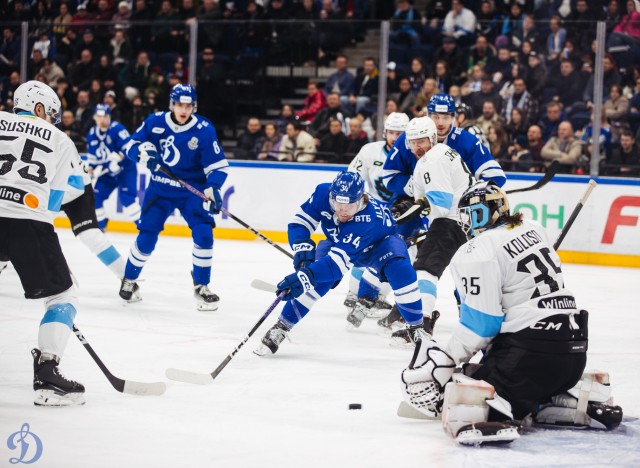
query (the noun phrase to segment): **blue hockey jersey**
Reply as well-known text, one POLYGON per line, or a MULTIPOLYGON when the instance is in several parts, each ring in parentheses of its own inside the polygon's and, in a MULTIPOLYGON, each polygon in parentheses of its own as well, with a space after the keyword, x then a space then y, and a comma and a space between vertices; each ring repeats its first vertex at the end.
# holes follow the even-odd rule
MULTIPOLYGON (((138 157, 138 143, 149 142, 155 146, 161 159, 160 165, 168 169, 179 178, 202 191, 209 186, 220 188, 226 180, 228 164, 222 149, 218 141, 214 125, 204 117, 194 114, 185 125, 177 125, 171 118, 170 112, 158 112, 148 116, 132 136, 132 144, 127 147, 127 156, 137 162, 138 157)), ((154 186, 155 190, 165 196, 181 196, 188 191, 178 183, 168 177, 161 172, 154 172, 151 176, 150 185, 154 186)))
MULTIPOLYGON (((102 132, 97 125, 93 126, 87 136, 87 162, 92 169, 98 166, 103 165, 107 167, 112 160, 109 158, 112 153, 124 152, 123 148, 130 140, 130 135, 128 131, 120 122, 112 121, 106 131, 102 132)), ((123 164, 130 164, 126 159, 123 164)))
POLYGON ((333 244, 327 255, 316 261, 311 268, 317 281, 334 281, 339 279, 350 270, 352 266, 362 267, 371 265, 370 252, 376 244, 387 237, 396 233, 396 226, 388 209, 376 200, 370 197, 366 206, 349 221, 345 223, 340 222, 331 207, 329 201, 330 183, 319 184, 312 195, 302 206, 288 226, 288 238, 291 245, 308 240, 320 224, 322 231, 333 244))
MULTIPOLYGON (((443 143, 447 145, 461 155, 463 160, 476 179, 491 180, 501 187, 506 183, 506 175, 499 164, 478 138, 465 130, 453 126, 451 131, 443 143)), ((411 151, 406 140, 406 133, 403 133, 396 141, 384 165, 387 188, 398 194, 404 194, 414 197, 407 185, 408 185, 417 162, 416 157, 411 151)))

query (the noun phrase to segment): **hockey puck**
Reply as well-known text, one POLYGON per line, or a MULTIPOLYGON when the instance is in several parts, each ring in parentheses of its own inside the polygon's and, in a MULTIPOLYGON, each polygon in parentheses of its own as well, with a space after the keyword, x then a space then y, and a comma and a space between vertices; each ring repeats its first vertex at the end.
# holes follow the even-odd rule
POLYGON ((362 404, 358 403, 350 403, 348 407, 349 410, 353 410, 362 409, 362 404))

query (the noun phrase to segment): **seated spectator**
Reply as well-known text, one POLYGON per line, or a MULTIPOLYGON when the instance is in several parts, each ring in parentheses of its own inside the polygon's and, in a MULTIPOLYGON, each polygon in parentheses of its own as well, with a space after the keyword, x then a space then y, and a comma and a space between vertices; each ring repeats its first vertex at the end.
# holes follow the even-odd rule
POLYGON ((130 41, 125 36, 123 30, 119 29, 115 31, 115 32, 109 43, 109 51, 108 53, 114 66, 119 69, 126 65, 130 61, 133 56, 133 49, 130 41))
POLYGON ((287 124, 286 133, 283 138, 280 146, 279 161, 310 162, 314 162, 316 155, 316 147, 313 137, 303 129, 303 125, 299 122, 291 122, 287 124))
POLYGON ((89 93, 87 90, 82 90, 77 93, 76 106, 72 109, 74 114, 75 121, 78 125, 78 129, 83 135, 87 135, 94 123, 93 117, 94 107, 90 104, 89 93))
POLYGON ((171 73, 178 77, 178 78, 182 84, 189 84, 189 69, 185 65, 183 57, 179 56, 175 60, 171 73))
POLYGON ((461 84, 460 80, 464 79, 462 75, 466 75, 466 71, 464 55, 460 47, 456 43, 455 37, 450 36, 445 36, 442 41, 442 46, 436 50, 433 58, 436 62, 440 60, 446 61, 451 74, 457 84, 461 84))
POLYGON ((507 39, 511 44, 514 49, 520 48, 525 42, 530 44, 532 50, 539 52, 543 49, 544 45, 536 26, 536 23, 533 15, 529 14, 522 15, 522 28, 520 29, 516 28, 512 34, 507 39))
POLYGON ((364 145, 368 143, 369 139, 367 133, 363 130, 361 119, 355 117, 349 120, 349 132, 347 135, 347 143, 345 151, 345 163, 350 163, 364 145))
POLYGON ((239 137, 233 153, 235 158, 249 160, 256 159, 260 150, 262 140, 265 134, 262 130, 262 126, 259 119, 256 117, 250 117, 247 122, 245 131, 239 137))
POLYGON ((529 164, 528 172, 542 172, 543 166, 543 161, 541 157, 541 151, 545 143, 542 137, 542 129, 537 125, 532 125, 528 128, 527 135, 527 143, 526 147, 529 151, 531 164, 529 164))
POLYGON ((563 112, 562 105, 558 102, 552 101, 547 106, 545 115, 539 120, 538 125, 544 129, 543 138, 546 143, 551 137, 557 136, 558 127, 565 117, 563 112))
POLYGON ((628 119, 632 132, 637 131, 640 126, 640 76, 635 79, 635 85, 634 92, 629 102, 629 108, 628 119))
POLYGON ((603 111, 611 129, 611 141, 615 143, 619 142, 621 133, 630 128, 627 118, 629 103, 628 99, 622 95, 622 90, 620 85, 612 85, 610 92, 610 98, 605 101, 603 105, 603 111))
POLYGON ((484 69, 485 73, 490 76, 499 89, 510 79, 512 66, 514 62, 509 49, 505 47, 501 47, 497 49, 497 55, 489 59, 484 69))
POLYGON ((308 128, 308 132, 313 136, 316 141, 316 145, 319 145, 321 139, 330 132, 330 124, 331 120, 336 119, 340 121, 343 126, 343 130, 346 130, 346 124, 345 119, 347 114, 340 104, 340 95, 336 92, 331 92, 327 97, 327 106, 318 112, 308 128))
POLYGON ((228 112, 225 104, 229 102, 228 95, 230 90, 227 81, 229 70, 227 63, 216 56, 212 47, 205 47, 202 52, 202 58, 200 63, 197 68, 197 85, 199 99, 198 106, 198 113, 204 115, 217 124, 226 117, 228 112))
POLYGON ((412 113, 410 109, 414 106, 415 102, 416 96, 411 87, 411 84, 408 78, 404 77, 400 79, 398 84, 399 92, 390 94, 390 98, 397 102, 399 111, 409 114, 412 113))
POLYGON ((553 16, 549 21, 549 26, 550 32, 547 38, 546 48, 547 58, 548 62, 553 62, 559 60, 567 37, 567 33, 565 29, 561 27, 561 20, 559 16, 553 16))
POLYGON ((508 124, 510 123, 512 111, 515 107, 521 110, 527 121, 535 121, 537 118, 539 109, 537 100, 532 97, 527 90, 525 80, 522 78, 516 78, 513 82, 513 92, 510 97, 506 99, 502 114, 508 124))
POLYGON ((547 87, 553 89, 555 93, 552 100, 561 102, 566 109, 582 99, 582 91, 584 88, 585 79, 580 71, 575 70, 574 64, 571 60, 563 58, 560 62, 559 73, 549 74, 547 82, 547 87))
POLYGON ((79 152, 86 152, 86 134, 81 131, 79 126, 75 120, 74 113, 70 110, 65 110, 62 115, 61 122, 56 126, 62 131, 73 141, 76 147, 79 152))
POLYGON ((373 98, 377 96, 378 90, 378 70, 375 64, 375 59, 371 57, 364 58, 364 64, 362 69, 358 74, 348 92, 348 94, 341 96, 341 103, 343 107, 351 116, 364 109, 371 103, 373 98))
POLYGON ((470 48, 468 64, 467 68, 469 72, 474 66, 479 65, 483 67, 483 72, 487 64, 497 53, 493 45, 489 43, 486 37, 482 36, 478 36, 475 42, 475 45, 470 48))
POLYGON ((480 10, 477 16, 476 34, 485 36, 493 44, 501 31, 502 25, 502 14, 496 9, 495 2, 488 0, 483 0, 480 5, 480 10))
POLYGON ((612 33, 607 42, 607 48, 623 45, 628 45, 634 47, 640 47, 640 3, 636 0, 627 0, 626 4, 627 8, 627 14, 623 16, 619 24, 615 26, 612 33))
POLYGON ((620 137, 620 145, 611 151, 611 156, 607 161, 604 167, 604 175, 616 176, 635 177, 640 175, 640 150, 636 144, 636 141, 632 133, 628 130, 622 130, 620 137))
POLYGON ((436 82, 436 86, 439 93, 446 93, 450 87, 453 81, 448 69, 447 61, 441 60, 436 62, 434 70, 434 78, 436 82))
MULTIPOLYGON (((603 111, 601 118, 599 144, 599 154, 600 160, 605 160, 610 149, 611 143, 611 130, 607 122, 603 111)), ((590 160, 593 149, 592 141, 593 129, 593 121, 595 117, 592 113, 591 115, 591 119, 587 126, 582 130, 581 140, 583 144, 583 155, 585 159, 590 160)))
POLYGON ((397 72, 397 64, 392 61, 387 63, 387 95, 393 93, 398 92, 399 88, 398 89, 398 84, 400 77, 397 72))
POLYGON ((525 73, 525 80, 529 93, 540 102, 542 99, 547 76, 547 72, 539 54, 537 52, 533 51, 529 53, 527 65, 525 73))
POLYGON ((508 152, 509 144, 509 138, 503 126, 501 125, 493 125, 488 129, 487 136, 490 151, 494 158, 503 165, 509 163, 510 159, 508 152))
POLYGON ((56 47, 59 47, 60 42, 65 35, 70 24, 72 20, 72 16, 69 11, 69 6, 66 1, 62 1, 59 5, 59 15, 54 18, 53 22, 52 31, 54 35, 55 43, 56 47))
POLYGON ((541 151, 541 158, 546 161, 545 166, 549 165, 551 161, 557 160, 560 164, 559 172, 566 173, 575 173, 577 163, 582 153, 582 144, 574 135, 573 127, 569 121, 564 121, 559 124, 558 131, 558 135, 549 139, 545 144, 541 151))
POLYGON ((504 120, 497 111, 494 104, 491 100, 487 100, 483 102, 482 113, 479 118, 476 119, 476 124, 487 136, 490 128, 497 125, 501 126, 504 125, 504 120))
POLYGON ((500 113, 503 106, 503 100, 499 93, 495 88, 495 84, 489 75, 484 74, 481 80, 481 84, 480 91, 473 93, 466 97, 465 101, 472 109, 474 115, 481 115, 484 103, 484 102, 488 100, 492 101, 497 112, 500 113))
POLYGON ((448 37, 453 37, 460 46, 468 46, 473 43, 476 27, 476 16, 472 11, 464 7, 464 2, 461 0, 452 0, 451 5, 451 11, 446 15, 442 29, 443 36, 448 37))
POLYGON ((435 79, 431 78, 427 78, 424 82, 422 89, 416 96, 415 103, 411 110, 412 117, 418 117, 425 116, 427 111, 426 107, 432 97, 439 92, 438 88, 437 88, 435 79))
POLYGON ((519 135, 514 138, 513 145, 508 148, 508 155, 511 162, 503 165, 503 168, 516 172, 532 172, 532 158, 531 154, 527 148, 527 136, 519 135))
POLYGON ((522 109, 516 108, 512 108, 509 121, 506 127, 507 132, 513 141, 517 135, 521 135, 526 137, 529 124, 524 113, 522 109))
MULTIPOLYGON (((610 54, 606 53, 603 62, 603 84, 602 89, 603 101, 610 98, 609 92, 614 84, 620 84, 621 78, 617 70, 615 62, 613 58, 610 54)), ((594 94, 594 86, 595 74, 591 74, 584 88, 582 100, 586 104, 586 108, 590 110, 593 108, 594 94)))
POLYGON ((65 73, 52 58, 47 58, 43 60, 43 65, 40 71, 40 73, 44 75, 48 85, 55 89, 59 80, 65 77, 65 73))
POLYGON ((129 87, 137 89, 140 92, 144 91, 150 76, 151 68, 148 52, 140 51, 135 61, 129 63, 119 71, 118 82, 125 88, 129 87))
POLYGON ((332 118, 329 122, 329 132, 321 137, 318 147, 318 153, 315 162, 338 163, 342 163, 344 159, 344 155, 347 145, 347 137, 342 130, 342 123, 338 119, 332 118))
POLYGON ((113 15, 112 20, 113 25, 111 29, 112 36, 118 30, 124 31, 128 30, 130 26, 130 22, 132 13, 130 9, 129 4, 126 0, 121 0, 118 4, 118 8, 117 12, 113 15))
POLYGON ((122 122, 122 113, 118 103, 116 93, 112 90, 110 90, 105 92, 103 100, 103 103, 108 105, 111 110, 111 117, 113 121, 117 121, 122 122))
POLYGON ((502 26, 501 35, 508 37, 513 48, 520 48, 523 42, 523 26, 524 18, 522 6, 517 0, 511 0, 509 3, 509 13, 505 18, 502 26))
POLYGON ((335 92, 339 94, 337 95, 347 94, 349 88, 355 78, 352 73, 348 69, 348 56, 341 54, 336 57, 335 64, 336 72, 331 73, 325 82, 324 93, 327 98, 330 93, 335 92))
POLYGON ((468 79, 461 87, 461 93, 463 98, 470 95, 472 93, 481 91, 481 85, 483 74, 483 68, 479 65, 475 65, 471 70, 470 75, 468 79))
POLYGON ((406 45, 414 48, 420 46, 421 38, 418 32, 421 28, 421 22, 422 16, 418 10, 413 7, 409 0, 395 0, 396 8, 397 8, 390 20, 392 30, 389 37, 391 42, 406 45))
POLYGON ((282 135, 278 130, 274 123, 266 123, 264 127, 264 138, 263 136, 260 152, 257 157, 258 160, 270 160, 277 161, 279 157, 279 153, 278 153, 282 139, 282 135))
POLYGON ((72 85, 72 90, 77 93, 80 90, 85 90, 89 88, 91 81, 94 77, 95 73, 95 65, 91 51, 87 49, 82 51, 79 61, 76 62, 68 78, 72 85))
POLYGON ((280 114, 274 121, 279 132, 284 135, 286 132, 286 128, 288 124, 293 122, 297 122, 292 105, 284 104, 281 109, 280 114))
POLYGON ((324 93, 318 89, 317 83, 313 81, 309 81, 307 85, 307 95, 304 100, 304 107, 294 115, 303 122, 310 123, 322 109, 327 108, 327 102, 324 93))
POLYGON ((124 112, 122 124, 132 133, 138 128, 150 113, 148 106, 143 101, 139 94, 132 99, 130 107, 127 112, 124 112))
POLYGON ((410 63, 410 67, 409 71, 406 75, 410 82, 412 91, 416 94, 420 92, 422 89, 424 82, 428 75, 425 64, 422 58, 414 57, 410 63))

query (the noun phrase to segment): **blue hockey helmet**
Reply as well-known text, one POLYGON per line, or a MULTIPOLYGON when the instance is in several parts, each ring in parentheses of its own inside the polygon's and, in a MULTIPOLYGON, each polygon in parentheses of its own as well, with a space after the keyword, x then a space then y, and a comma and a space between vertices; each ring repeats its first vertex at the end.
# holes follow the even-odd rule
POLYGON ((458 222, 461 227, 469 239, 484 231, 494 225, 503 217, 509 215, 509 203, 505 192, 492 181, 478 181, 463 193, 458 204, 460 218, 458 222))
POLYGON ((110 116, 111 114, 111 109, 109 105, 105 104, 97 104, 94 112, 94 116, 110 116))
POLYGON ((336 176, 331 185, 329 192, 330 204, 332 208, 338 215, 341 221, 346 221, 363 208, 364 204, 364 194, 365 192, 364 181, 358 173, 354 172, 343 171, 336 176))
POLYGON ((427 105, 427 110, 428 114, 435 113, 444 113, 451 114, 455 115, 456 111, 456 104, 454 100, 449 94, 440 93, 433 96, 429 101, 427 105))
POLYGON ((178 103, 193 104, 194 108, 194 112, 196 112, 197 100, 197 95, 195 89, 192 85, 188 84, 176 84, 172 89, 170 93, 170 109, 173 110, 173 104, 178 103))

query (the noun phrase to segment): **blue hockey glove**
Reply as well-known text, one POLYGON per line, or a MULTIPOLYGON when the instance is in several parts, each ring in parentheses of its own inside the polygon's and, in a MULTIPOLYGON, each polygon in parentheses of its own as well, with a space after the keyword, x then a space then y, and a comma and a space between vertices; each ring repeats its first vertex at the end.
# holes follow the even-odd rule
POLYGON ((293 244, 292 247, 294 254, 293 264, 296 271, 308 266, 315 261, 315 253, 316 245, 313 240, 311 239, 293 244))
POLYGON ((139 145, 138 150, 139 150, 138 157, 140 162, 144 163, 151 172, 155 172, 160 162, 160 157, 154 145, 150 143, 146 142, 139 145))
POLYGON ((290 274, 277 284, 277 289, 276 293, 279 295, 282 291, 288 290, 288 293, 283 298, 286 302, 294 299, 306 292, 310 290, 315 286, 315 282, 313 278, 313 273, 307 268, 301 268, 298 272, 290 274))
POLYGON ((222 207, 222 199, 220 191, 217 187, 209 187, 204 190, 204 194, 210 201, 203 202, 203 207, 205 210, 215 214, 219 213, 222 207))

